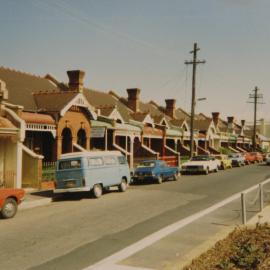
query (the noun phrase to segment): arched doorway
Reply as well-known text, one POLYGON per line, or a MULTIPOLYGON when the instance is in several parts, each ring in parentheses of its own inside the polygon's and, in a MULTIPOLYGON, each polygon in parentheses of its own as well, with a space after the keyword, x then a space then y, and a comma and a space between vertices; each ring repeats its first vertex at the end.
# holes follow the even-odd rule
POLYGON ((85 130, 81 128, 81 130, 80 128, 77 134, 77 144, 78 144, 84 148, 86 148, 86 134, 85 130))
POLYGON ((62 136, 63 140, 62 141, 62 152, 63 154, 66 153, 72 152, 72 134, 70 129, 68 128, 64 128, 62 132, 62 136))

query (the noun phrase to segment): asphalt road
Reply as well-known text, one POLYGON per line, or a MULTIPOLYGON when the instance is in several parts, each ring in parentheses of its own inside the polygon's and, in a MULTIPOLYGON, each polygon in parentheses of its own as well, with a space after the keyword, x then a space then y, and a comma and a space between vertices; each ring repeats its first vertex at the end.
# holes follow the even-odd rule
POLYGON ((54 202, 47 206, 39 207, 18 212, 17 216, 13 219, 7 220, 0 220, 0 270, 23 270, 27 269, 36 270, 80 270, 116 252, 154 232, 170 224, 210 206, 236 193, 262 181, 270 177, 270 167, 259 165, 253 165, 247 167, 237 168, 207 175, 182 176, 177 182, 169 181, 161 185, 155 184, 150 184, 131 186, 127 192, 121 193, 113 191, 106 194, 98 200, 89 198, 85 195, 73 196, 67 199, 54 202))

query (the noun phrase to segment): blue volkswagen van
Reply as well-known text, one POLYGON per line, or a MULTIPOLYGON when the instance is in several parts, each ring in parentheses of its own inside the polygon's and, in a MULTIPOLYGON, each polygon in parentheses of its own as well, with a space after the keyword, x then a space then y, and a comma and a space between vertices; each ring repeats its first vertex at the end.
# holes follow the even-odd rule
POLYGON ((130 170, 126 158, 118 151, 89 151, 87 152, 75 152, 61 155, 60 159, 56 162, 56 177, 54 193, 83 192, 82 191, 90 192, 89 191, 93 192, 94 197, 99 198, 102 194, 104 189, 113 186, 117 186, 120 192, 125 192, 130 181, 130 170))

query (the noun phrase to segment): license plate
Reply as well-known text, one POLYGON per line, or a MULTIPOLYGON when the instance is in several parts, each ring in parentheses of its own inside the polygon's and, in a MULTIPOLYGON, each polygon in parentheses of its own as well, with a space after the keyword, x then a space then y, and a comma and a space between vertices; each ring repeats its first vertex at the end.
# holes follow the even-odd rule
POLYGON ((70 181, 66 183, 66 187, 70 188, 75 187, 76 184, 75 181, 70 181))

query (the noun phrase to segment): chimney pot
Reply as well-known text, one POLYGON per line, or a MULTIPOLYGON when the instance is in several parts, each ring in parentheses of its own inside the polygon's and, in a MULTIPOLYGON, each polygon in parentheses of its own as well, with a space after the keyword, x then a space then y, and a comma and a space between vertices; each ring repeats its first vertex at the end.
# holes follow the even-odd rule
POLYGON ((72 71, 67 71, 67 74, 69 78, 69 91, 83 92, 83 82, 85 74, 85 72, 81 70, 70 70, 72 71))

